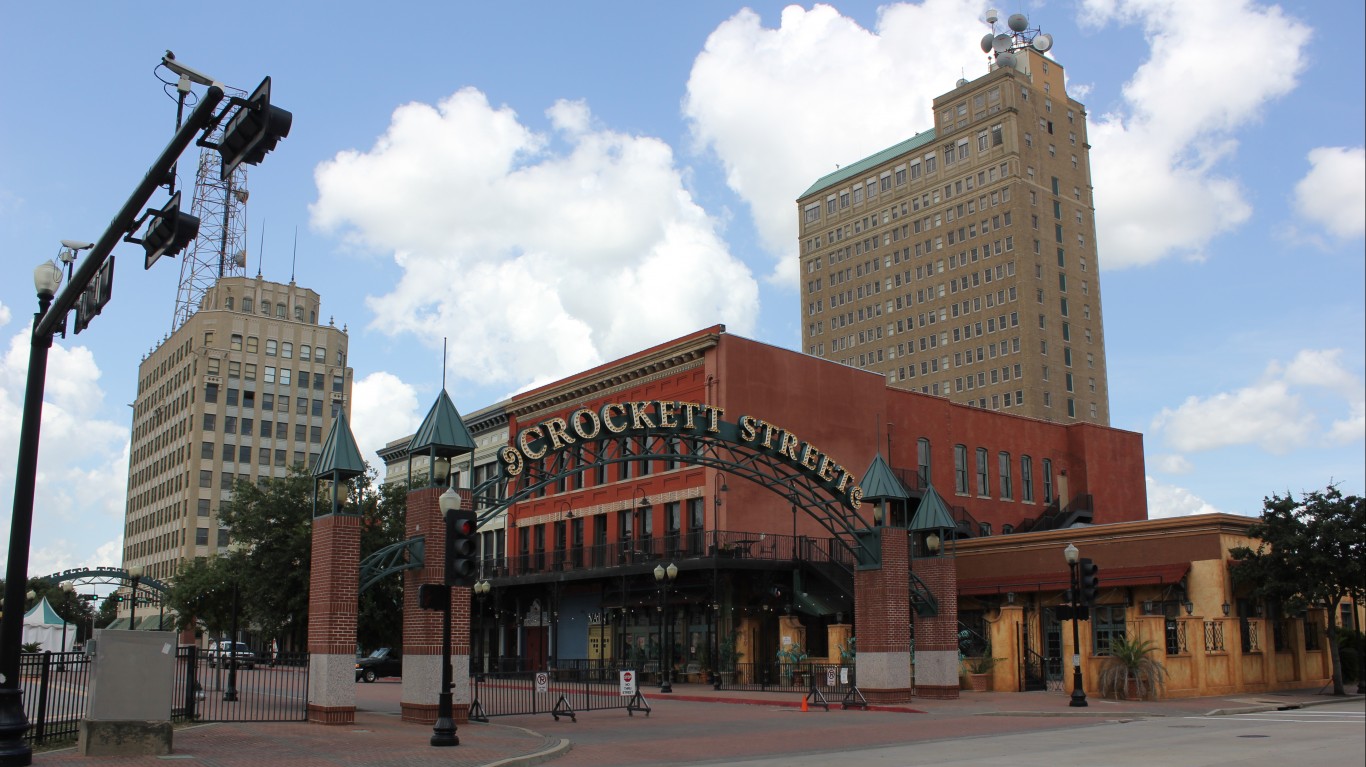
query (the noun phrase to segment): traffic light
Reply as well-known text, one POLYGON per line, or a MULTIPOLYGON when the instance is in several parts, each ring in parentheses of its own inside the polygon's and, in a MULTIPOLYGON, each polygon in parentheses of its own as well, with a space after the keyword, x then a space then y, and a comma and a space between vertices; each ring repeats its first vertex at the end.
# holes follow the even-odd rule
POLYGON ((1097 597, 1100 583, 1098 576, 1098 567, 1090 558, 1081 558, 1078 565, 1082 604, 1093 605, 1097 597))
POLYGON ((477 514, 472 510, 457 509, 447 512, 447 530, 445 572, 445 585, 471 587, 476 582, 478 573, 476 532, 477 524, 477 514))
POLYGON ((199 218, 180 211, 180 192, 176 192, 170 199, 164 208, 159 211, 149 211, 152 218, 142 239, 132 241, 141 242, 146 252, 145 269, 149 269, 163 255, 174 257, 192 242, 197 235, 200 224, 199 218))
POLYGON ((218 150, 221 156, 220 179, 227 180, 241 163, 252 165, 259 164, 267 153, 273 150, 280 139, 288 136, 292 123, 292 113, 270 104, 271 79, 267 76, 246 101, 242 103, 229 121, 218 144, 218 150))
POLYGON ((421 609, 432 610, 443 610, 449 602, 449 588, 441 584, 420 584, 418 591, 418 604, 421 609))

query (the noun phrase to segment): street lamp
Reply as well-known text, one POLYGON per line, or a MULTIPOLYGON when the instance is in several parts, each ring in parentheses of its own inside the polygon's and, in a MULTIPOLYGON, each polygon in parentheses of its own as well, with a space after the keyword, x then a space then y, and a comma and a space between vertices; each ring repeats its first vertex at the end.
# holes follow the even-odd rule
POLYGON ((480 580, 473 587, 473 591, 478 600, 479 605, 478 620, 478 631, 479 645, 478 649, 484 670, 487 671, 487 639, 483 616, 485 600, 492 589, 491 583, 487 580, 480 580))
POLYGON ((1087 699, 1084 691, 1079 640, 1079 626, 1081 598, 1081 586, 1078 576, 1079 550, 1072 542, 1063 551, 1069 568, 1071 585, 1073 649, 1073 689, 1069 703, 1069 707, 1088 707, 1087 699))
MULTIPOLYGON (((233 597, 231 617, 231 633, 229 646, 230 650, 229 661, 229 670, 227 686, 223 696, 223 702, 238 702, 238 692, 236 684, 237 662, 237 650, 239 599, 239 583, 235 577, 233 583, 233 597)), ((222 650, 220 641, 218 662, 222 664, 222 650)))
POLYGON ((661 594, 661 662, 662 668, 660 693, 672 693, 671 679, 672 659, 672 646, 668 635, 669 631, 668 608, 668 590, 670 585, 676 578, 679 571, 676 565, 672 562, 666 567, 658 564, 653 571, 654 577, 660 588, 661 594))
POLYGON ((143 566, 135 564, 127 567, 127 571, 132 584, 130 602, 131 600, 130 630, 136 630, 136 610, 139 581, 143 573, 143 566))
MULTIPOLYGON (((433 747, 455 746, 460 744, 453 718, 451 647, 451 590, 447 584, 443 601, 442 640, 442 671, 437 716, 430 742, 433 747)), ((454 488, 450 485, 438 498, 438 503, 443 519, 447 541, 452 538, 455 513, 461 509, 461 498, 454 488)), ((449 459, 446 463, 446 473, 449 474, 449 459)))

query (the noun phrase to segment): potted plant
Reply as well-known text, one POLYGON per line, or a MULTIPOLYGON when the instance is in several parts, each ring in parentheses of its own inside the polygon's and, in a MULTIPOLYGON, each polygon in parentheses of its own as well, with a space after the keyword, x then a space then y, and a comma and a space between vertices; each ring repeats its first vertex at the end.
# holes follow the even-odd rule
POLYGON ((1165 667, 1155 656, 1158 646, 1150 640, 1116 638, 1111 641, 1107 661, 1101 671, 1098 680, 1102 696, 1122 697, 1132 700, 1141 700, 1157 694, 1163 688, 1167 674, 1165 667))
POLYGON ((970 690, 977 692, 992 691, 992 672, 995 666, 1001 659, 988 656, 965 658, 965 664, 970 690))
POLYGON ((719 641, 718 664, 718 671, 721 675, 723 683, 729 684, 733 680, 737 664, 744 655, 737 648, 738 631, 733 630, 719 641))
POLYGON ((799 643, 793 642, 777 650, 777 659, 781 667, 781 675, 785 684, 790 684, 804 685, 804 680, 799 672, 799 665, 807 660, 808 656, 803 647, 799 643))

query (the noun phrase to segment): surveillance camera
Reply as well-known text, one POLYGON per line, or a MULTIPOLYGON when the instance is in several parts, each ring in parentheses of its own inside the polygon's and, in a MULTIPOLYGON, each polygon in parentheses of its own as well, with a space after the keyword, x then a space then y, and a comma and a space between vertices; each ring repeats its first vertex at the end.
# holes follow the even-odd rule
POLYGON ((222 87, 222 83, 215 79, 175 60, 174 54, 168 50, 161 63, 173 72, 201 85, 222 87))
POLYGON ((93 243, 84 242, 65 239, 61 241, 62 246, 70 249, 76 251, 87 249, 93 247, 93 243))

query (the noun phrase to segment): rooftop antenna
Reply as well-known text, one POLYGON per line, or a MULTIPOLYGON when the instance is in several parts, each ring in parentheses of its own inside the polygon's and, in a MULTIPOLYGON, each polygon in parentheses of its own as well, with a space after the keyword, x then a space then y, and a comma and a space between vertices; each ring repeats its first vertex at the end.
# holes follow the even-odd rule
POLYGON ((292 285, 295 281, 295 266, 297 258, 297 224, 294 229, 294 250, 291 263, 291 277, 290 282, 292 285))
POLYGON ((265 222, 263 218, 262 225, 262 231, 260 237, 260 245, 258 251, 258 271, 256 275, 259 280, 262 276, 262 269, 264 254, 264 244, 265 222))
POLYGON ((989 62, 992 68, 1013 67, 1017 65, 1019 51, 1030 49, 1042 54, 1050 50, 1054 41, 1050 34, 1041 32, 1040 28, 1029 28, 1028 18, 1023 12, 1010 15, 1006 23, 1007 30, 998 31, 999 11, 991 9, 986 12, 983 20, 991 30, 981 40, 982 51, 990 56, 989 62))

